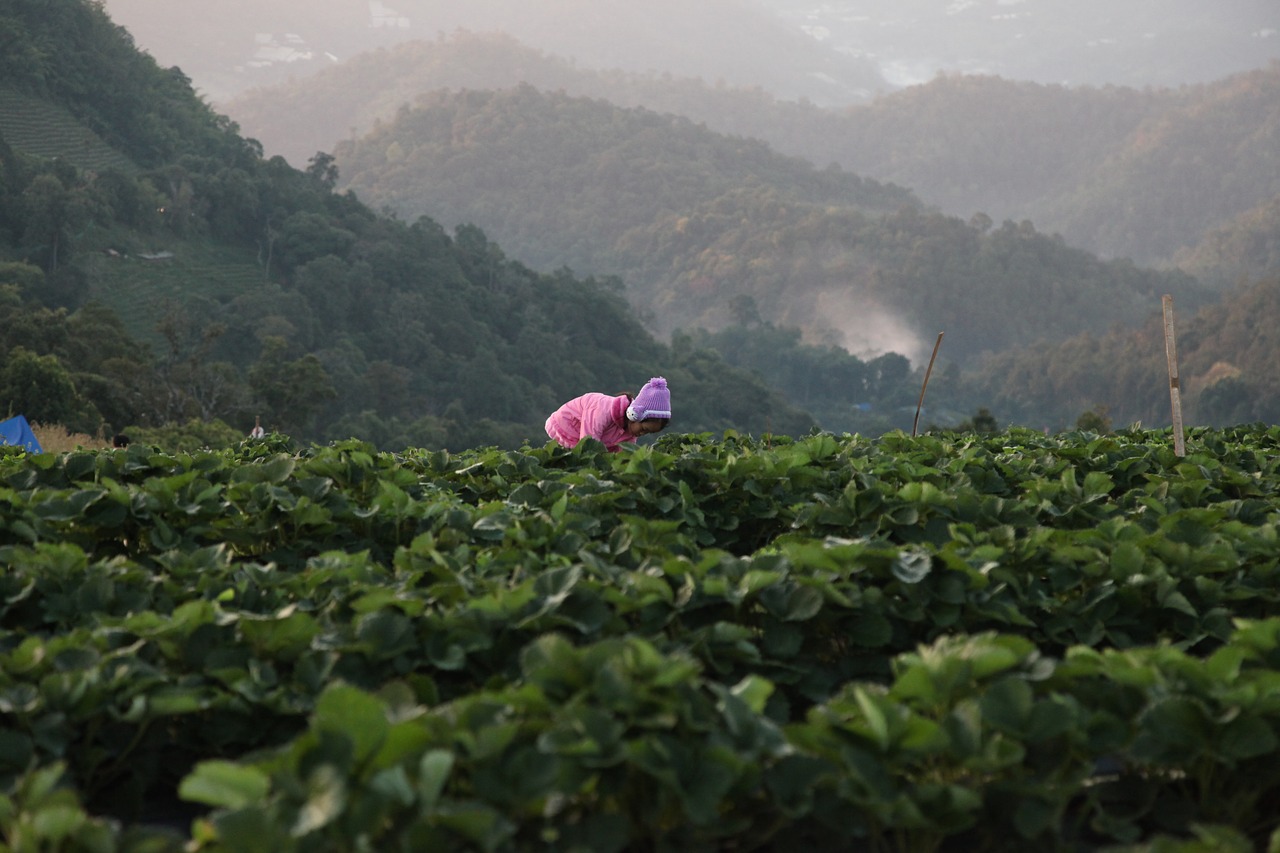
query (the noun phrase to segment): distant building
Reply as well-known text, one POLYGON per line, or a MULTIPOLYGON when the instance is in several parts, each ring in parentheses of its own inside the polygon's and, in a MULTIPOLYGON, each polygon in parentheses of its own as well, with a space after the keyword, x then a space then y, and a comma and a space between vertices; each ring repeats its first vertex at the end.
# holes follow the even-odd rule
POLYGON ((410 29, 410 22, 408 18, 401 15, 378 0, 369 0, 370 28, 405 29, 410 29))
POLYGON ((314 55, 301 36, 291 33, 280 35, 269 33, 255 33, 256 48, 252 58, 247 65, 251 67, 265 67, 277 64, 311 60, 314 55))

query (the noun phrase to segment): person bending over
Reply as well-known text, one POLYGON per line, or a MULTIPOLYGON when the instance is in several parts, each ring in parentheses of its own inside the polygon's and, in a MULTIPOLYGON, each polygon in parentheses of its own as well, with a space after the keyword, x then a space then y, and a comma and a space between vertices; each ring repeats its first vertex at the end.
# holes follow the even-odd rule
POLYGON ((647 382, 637 395, 623 394, 615 396, 597 392, 587 393, 566 402, 547 419, 545 426, 548 435, 564 447, 572 448, 583 438, 590 437, 599 440, 611 452, 619 452, 622 443, 634 442, 641 436, 659 432, 667 426, 671 417, 670 393, 664 377, 654 377, 647 382))

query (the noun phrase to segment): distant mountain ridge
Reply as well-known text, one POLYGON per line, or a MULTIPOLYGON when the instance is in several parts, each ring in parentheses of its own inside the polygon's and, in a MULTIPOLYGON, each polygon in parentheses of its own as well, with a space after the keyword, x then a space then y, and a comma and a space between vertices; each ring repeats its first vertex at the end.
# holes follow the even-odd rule
POLYGON ((782 101, 760 91, 708 86, 696 80, 583 68, 501 36, 457 34, 364 56, 312 78, 247 95, 227 106, 247 134, 297 162, 393 118, 397 109, 436 89, 500 89, 526 82, 538 87, 681 115, 717 131, 762 139, 781 152, 804 157, 816 165, 835 163, 861 176, 909 188, 925 201, 962 218, 981 212, 998 222, 1030 220, 1042 231, 1062 234, 1071 243, 1107 257, 1126 257, 1141 263, 1170 263, 1179 250, 1196 244, 1208 230, 1280 191, 1280 171, 1271 142, 1280 109, 1280 65, 1204 85, 1175 90, 1075 89, 987 77, 944 77, 841 111, 782 101), (1196 157, 1198 150, 1216 151, 1218 156, 1196 157))
POLYGON ((358 0, 273 0, 268 4, 237 0, 206 0, 200 4, 156 3, 151 0, 105 0, 107 8, 160 63, 180 66, 210 98, 222 102, 252 87, 301 77, 371 50, 463 29, 482 32, 504 31, 532 46, 589 65, 699 77, 714 85, 758 86, 781 96, 831 104, 855 103, 889 87, 872 62, 824 47, 754 0, 648 0, 642 3, 614 0, 391 0, 374 5, 358 0))
POLYGON ((731 322, 734 300, 749 297, 766 321, 801 327, 814 340, 830 339, 858 353, 891 349, 918 357, 930 330, 954 323, 949 352, 958 360, 1037 339, 1051 339, 1144 316, 1143 300, 1166 289, 1196 302, 1207 296, 1188 278, 1102 262, 1026 226, 962 220, 928 211, 904 189, 778 154, 758 141, 721 135, 681 118, 523 87, 498 91, 435 92, 365 137, 341 143, 335 151, 341 184, 375 206, 390 208, 408 220, 420 215, 478 225, 526 261, 547 270, 562 266, 623 277, 631 299, 661 334, 702 324, 714 329, 731 322))
POLYGON ((250 88, 300 78, 362 53, 461 29, 509 33, 528 44, 587 65, 700 77, 710 84, 759 86, 784 99, 804 98, 832 106, 864 101, 868 94, 924 83, 941 73, 992 75, 1020 81, 1077 86, 1173 87, 1210 81, 1280 60, 1280 8, 1268 0, 1236 0, 1211 5, 1198 0, 1078 0, 1072 3, 984 0, 944 3, 931 0, 714 0, 690 5, 672 2, 626 3, 616 0, 473 0, 463 3, 452 0, 327 0, 317 3, 215 0, 198 4, 157 3, 152 0, 105 0, 106 7, 162 65, 180 65, 205 95, 221 103, 250 88))

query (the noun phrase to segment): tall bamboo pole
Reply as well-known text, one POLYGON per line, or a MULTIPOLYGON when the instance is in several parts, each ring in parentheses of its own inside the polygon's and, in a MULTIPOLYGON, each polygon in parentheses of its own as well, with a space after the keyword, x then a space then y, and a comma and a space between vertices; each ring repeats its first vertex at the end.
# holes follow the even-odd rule
POLYGON ((912 437, 917 436, 917 431, 918 423, 928 382, 944 333, 939 331, 927 369, 924 378, 913 422, 912 437))
POLYGON ((1175 455, 1179 457, 1185 456, 1185 443, 1183 428, 1179 378, 1177 360, 1172 296, 1167 294, 1162 297, 1164 321, 1164 332, 1168 369, 1173 428, 1175 455))

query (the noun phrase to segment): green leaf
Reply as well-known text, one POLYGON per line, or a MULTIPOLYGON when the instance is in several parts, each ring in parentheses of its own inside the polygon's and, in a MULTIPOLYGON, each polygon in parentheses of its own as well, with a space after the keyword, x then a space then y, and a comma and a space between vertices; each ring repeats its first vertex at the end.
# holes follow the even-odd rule
POLYGON ((1138 759, 1156 764, 1166 764, 1174 766, 1185 766, 1208 748, 1211 726, 1204 708, 1199 702, 1184 696, 1172 696, 1155 701, 1140 718, 1138 734, 1133 743, 1133 753, 1138 759))
POLYGON ((1101 498, 1108 496, 1114 486, 1114 482, 1111 476, 1103 472, 1093 471, 1086 475, 1083 486, 1083 494, 1086 499, 1101 498))
POLYGON ((213 820, 219 843, 218 848, 239 853, 290 853, 298 849, 297 845, 265 809, 257 806, 247 806, 225 813, 216 815, 213 820))
POLYGON ((242 765, 227 761, 216 760, 200 762, 180 783, 179 796, 184 800, 222 808, 237 809, 261 802, 266 796, 270 788, 270 779, 265 773, 255 767, 242 765))
POLYGON ((403 807, 412 805, 415 798, 415 792, 413 786, 403 765, 398 764, 380 771, 371 778, 369 784, 370 788, 395 803, 403 807))
POLYGON ((632 840, 631 823, 622 815, 606 813, 592 813, 578 824, 573 824, 563 827, 562 836, 565 850, 591 851, 591 853, 620 853, 627 849, 632 840))
POLYGON ((1223 725, 1217 734, 1216 741, 1217 749, 1221 756, 1232 761, 1240 761, 1269 754, 1275 751, 1278 742, 1275 732, 1264 720, 1254 716, 1241 716, 1223 725))
POLYGON ((1194 607, 1182 592, 1172 589, 1167 594, 1162 597, 1161 606, 1180 612, 1193 617, 1198 615, 1194 607))
POLYGON ((363 615, 357 620, 356 633, 362 645, 374 659, 386 659, 418 648, 418 642, 412 621, 403 614, 392 610, 385 609, 363 615))
POLYGON ((477 802, 451 804, 437 811, 436 820, 442 825, 465 838, 484 851, 496 851, 515 833, 515 826, 492 807, 477 802))
POLYGON ((1032 839, 1050 830, 1058 819, 1059 805, 1033 796, 1019 797, 1013 817, 1014 826, 1024 839, 1032 839))
POLYGON ((356 762, 364 762, 376 753, 388 735, 390 728, 385 705, 380 699, 355 687, 340 684, 328 688, 317 701, 315 712, 315 726, 321 730, 343 734, 352 742, 356 762))
POLYGON ((543 498, 543 493, 536 483, 526 483, 511 491, 506 501, 513 506, 539 506, 543 498))
POLYGON ((711 824, 724 808, 726 796, 737 778, 741 762, 733 752, 726 748, 712 748, 703 750, 691 757, 688 765, 691 771, 682 776, 681 785, 684 795, 682 802, 685 812, 695 824, 711 824))
POLYGON ((1112 551, 1110 558, 1111 576, 1117 580, 1124 580, 1141 574, 1146 559, 1144 550, 1137 543, 1123 542, 1116 545, 1112 551))
POLYGON ((857 612, 847 629, 847 635, 850 641, 860 647, 871 649, 880 648, 889 644, 893 636, 893 625, 882 611, 863 608, 857 612))
POLYGON ((212 702, 212 697, 206 688, 171 686, 151 691, 145 694, 147 712, 153 716, 173 716, 191 713, 208 708, 212 702))
POLYGON ((783 813, 791 817, 804 818, 810 815, 818 781, 825 775, 832 774, 833 768, 828 762, 806 755, 793 754, 784 757, 765 769, 767 785, 775 801, 780 806, 783 813))
POLYGON ((984 720, 1005 731, 1019 733, 1024 731, 1032 710, 1034 699, 1031 686, 1021 679, 1005 678, 991 685, 981 697, 980 704, 984 720))
MULTIPOLYGON (((767 656, 779 658, 792 658, 799 654, 805 642, 806 634, 802 628, 792 623, 786 623, 775 620, 770 620, 763 627, 763 633, 761 637, 761 647, 767 656)), ((749 636, 743 639, 749 642, 749 636)))
POLYGON ((36 810, 33 820, 34 836, 45 843, 52 842, 56 844, 76 832, 89 818, 81 807, 73 803, 54 803, 36 810))
POLYGON ((309 648, 313 639, 319 634, 320 629, 312 615, 303 611, 295 611, 282 618, 260 619, 241 618, 238 624, 240 632, 259 655, 280 660, 292 661, 309 648))
POLYGON ((423 812, 428 813, 436 809, 455 762, 453 752, 441 749, 433 749, 424 754, 419 762, 418 779, 418 794, 423 812))
POLYGON ((1210 678, 1225 684, 1233 683, 1239 675, 1241 668, 1246 657, 1246 651, 1238 645, 1222 646, 1213 652, 1205 662, 1205 671, 1210 678))
POLYGON ((0 728, 0 768, 6 771, 15 770, 25 770, 34 752, 34 746, 31 736, 8 727, 0 728))
POLYGON ((854 689, 855 700, 860 711, 868 733, 882 750, 886 750, 890 747, 889 714, 894 712, 893 703, 881 694, 871 692, 860 686, 854 689))
POLYGON ((1039 702, 1033 707, 1025 737, 1029 743, 1061 736, 1066 733, 1078 730, 1080 724, 1081 712, 1076 705, 1062 698, 1050 698, 1039 702))
POLYGON ((302 837, 331 823, 341 815, 347 803, 347 793, 345 781, 336 768, 329 764, 321 764, 311 774, 307 781, 307 800, 299 811, 290 833, 295 837, 302 837))
POLYGON ((775 690, 774 684, 767 679, 756 675, 748 675, 731 689, 732 694, 739 698, 756 714, 762 714, 769 698, 775 690))
POLYGON ((773 616, 787 622, 797 622, 809 620, 820 611, 824 601, 821 591, 811 586, 792 582, 781 582, 764 588, 761 593, 761 601, 773 616))
POLYGON ((235 466, 232 470, 232 482, 282 484, 292 475, 297 463, 293 457, 282 454, 278 454, 259 463, 235 466))

